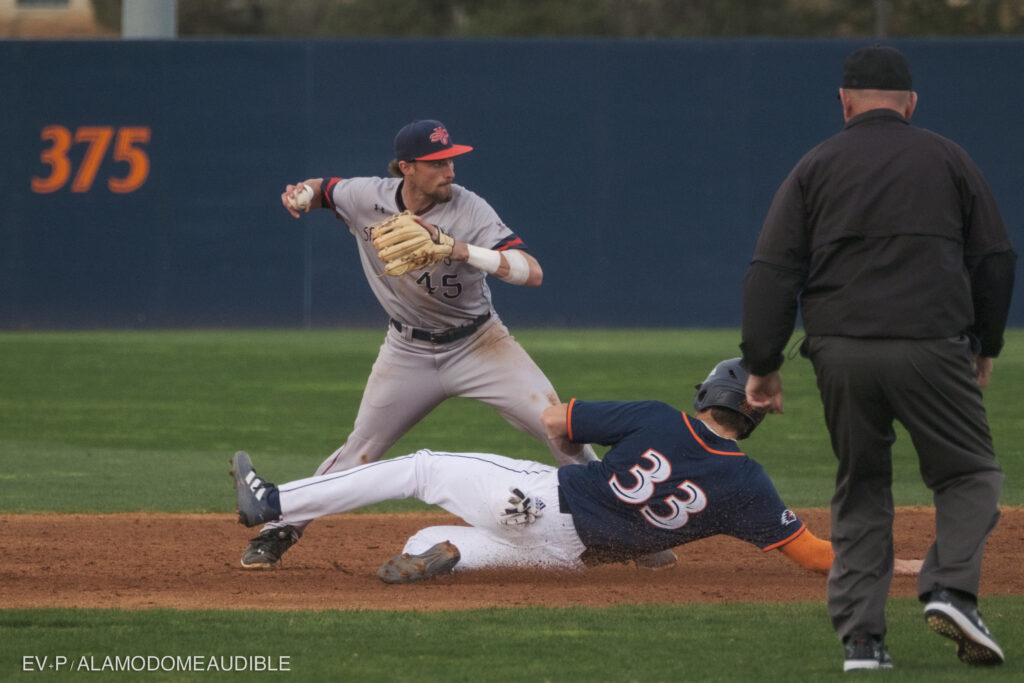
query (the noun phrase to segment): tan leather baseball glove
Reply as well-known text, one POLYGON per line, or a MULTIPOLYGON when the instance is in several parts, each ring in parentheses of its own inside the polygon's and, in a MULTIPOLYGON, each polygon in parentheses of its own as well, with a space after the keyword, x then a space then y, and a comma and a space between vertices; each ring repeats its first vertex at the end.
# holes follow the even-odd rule
POLYGON ((452 254, 455 239, 438 228, 436 241, 430 231, 409 211, 405 211, 370 226, 372 241, 380 259, 385 265, 385 274, 392 276, 399 276, 414 270, 432 266, 452 254))

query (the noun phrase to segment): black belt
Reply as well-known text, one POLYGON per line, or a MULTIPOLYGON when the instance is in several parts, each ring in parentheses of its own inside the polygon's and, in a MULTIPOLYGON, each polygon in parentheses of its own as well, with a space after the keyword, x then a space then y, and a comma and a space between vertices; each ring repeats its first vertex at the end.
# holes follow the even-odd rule
MULTIPOLYGON (((446 344, 471 335, 490 319, 492 313, 488 312, 475 318, 472 323, 467 325, 448 329, 441 332, 432 332, 416 329, 411 329, 410 334, 412 338, 437 344, 446 344)), ((403 332, 404 326, 399 322, 390 318, 390 324, 399 332, 403 332)))

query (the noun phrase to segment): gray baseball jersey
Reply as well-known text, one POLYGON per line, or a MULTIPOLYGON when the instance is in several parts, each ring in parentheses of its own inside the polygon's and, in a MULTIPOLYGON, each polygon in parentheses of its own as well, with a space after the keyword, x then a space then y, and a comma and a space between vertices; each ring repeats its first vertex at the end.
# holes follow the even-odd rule
MULTIPOLYGON (((399 194, 401 178, 370 178, 332 179, 325 181, 324 194, 331 206, 356 239, 364 272, 376 298, 390 317, 405 325, 424 330, 442 330, 464 325, 480 315, 491 311, 491 296, 484 272, 462 262, 446 261, 401 277, 382 276, 383 266, 371 241, 369 226, 404 209, 399 194)), ((420 217, 437 226, 459 241, 496 250, 522 246, 522 242, 501 221, 497 214, 485 200, 461 186, 453 183, 451 201, 434 205, 420 217)))

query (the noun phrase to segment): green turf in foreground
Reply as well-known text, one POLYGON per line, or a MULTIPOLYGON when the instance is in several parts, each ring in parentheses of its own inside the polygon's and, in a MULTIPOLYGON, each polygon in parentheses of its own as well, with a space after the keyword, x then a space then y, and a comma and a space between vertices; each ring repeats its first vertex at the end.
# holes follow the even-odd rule
POLYGON ((186 671, 176 662, 194 657, 230 662, 257 656, 286 672, 274 675, 297 681, 791 681, 847 680, 875 675, 889 681, 918 681, 1021 680, 1024 670, 1024 598, 997 597, 984 600, 985 616, 1007 655, 1009 664, 990 670, 971 669, 957 661, 952 644, 926 629, 920 604, 908 598, 889 602, 890 630, 888 640, 897 668, 885 673, 842 674, 842 652, 833 636, 822 604, 629 606, 604 609, 570 608, 489 609, 460 612, 327 612, 309 613, 206 611, 0 610, 3 653, 0 663, 0 679, 43 681, 169 681, 268 678, 272 675, 186 671), (102 667, 109 659, 150 656, 162 659, 133 661, 145 667, 155 661, 158 671, 122 672, 71 671, 84 660, 86 669, 102 667), (51 665, 58 656, 67 658, 62 671, 27 672, 46 657, 51 665))

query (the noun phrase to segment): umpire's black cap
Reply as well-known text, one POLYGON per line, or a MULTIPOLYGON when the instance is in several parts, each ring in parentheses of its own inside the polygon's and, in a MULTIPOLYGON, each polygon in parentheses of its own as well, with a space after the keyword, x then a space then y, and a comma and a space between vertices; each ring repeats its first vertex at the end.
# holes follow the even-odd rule
POLYGON ((842 87, 846 89, 867 89, 901 91, 908 91, 912 89, 912 79, 908 61, 904 55, 895 48, 877 45, 859 49, 849 55, 844 62, 844 66, 842 87))

